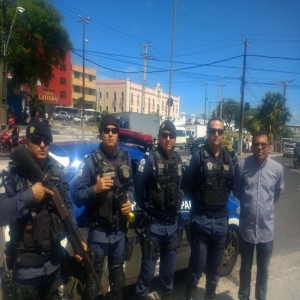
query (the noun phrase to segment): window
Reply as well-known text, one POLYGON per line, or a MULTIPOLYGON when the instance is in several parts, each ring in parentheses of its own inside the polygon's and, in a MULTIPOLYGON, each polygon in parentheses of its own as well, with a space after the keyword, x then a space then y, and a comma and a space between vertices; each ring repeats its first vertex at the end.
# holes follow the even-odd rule
POLYGON ((62 71, 66 71, 66 65, 65 64, 61 64, 60 67, 61 72, 62 71))
POLYGON ((117 95, 115 90, 114 92, 114 101, 118 100, 117 99, 117 95))
POLYGON ((124 112, 124 106, 122 106, 121 109, 122 112, 124 112))
POLYGON ((106 106, 106 110, 108 113, 108 106, 106 106))
POLYGON ((131 107, 130 109, 131 113, 133 111, 133 107, 131 107))
POLYGON ((60 91, 60 97, 62 98, 66 98, 66 92, 64 91, 60 91))
POLYGON ((102 93, 99 88, 99 94, 100 100, 102 97, 102 93))
POLYGON ((80 78, 80 73, 78 71, 74 71, 74 77, 76 78, 80 78))
POLYGON ((79 93, 80 93, 80 87, 78 86, 74 86, 74 92, 79 93))
POLYGON ((108 90, 106 93, 106 99, 108 99, 109 95, 108 90))
POLYGON ((139 113, 139 108, 137 108, 137 113, 139 113))
POLYGON ((66 82, 66 78, 60 77, 60 84, 64 84, 65 86, 66 82))
POLYGON ((102 106, 100 106, 99 109, 100 112, 102 112, 102 106))
POLYGON ((94 81, 93 80, 93 76, 91 75, 88 76, 90 82, 94 81))
POLYGON ((122 91, 121 94, 121 99, 123 103, 124 100, 124 91, 122 91))
POLYGON ((116 113, 116 106, 114 106, 113 109, 114 113, 116 113))
POLYGON ((88 88, 90 89, 88 89, 88 94, 91 95, 93 95, 93 89, 88 88))
POLYGON ((153 109, 155 106, 155 102, 154 97, 152 102, 153 104, 153 109))

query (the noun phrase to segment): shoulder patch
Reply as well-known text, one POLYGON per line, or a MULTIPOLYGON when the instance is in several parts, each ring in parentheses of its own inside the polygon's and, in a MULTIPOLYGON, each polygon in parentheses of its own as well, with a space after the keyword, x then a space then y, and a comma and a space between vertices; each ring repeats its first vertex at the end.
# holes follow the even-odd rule
POLYGON ((142 173, 143 173, 144 169, 144 166, 140 164, 138 168, 138 171, 142 173))

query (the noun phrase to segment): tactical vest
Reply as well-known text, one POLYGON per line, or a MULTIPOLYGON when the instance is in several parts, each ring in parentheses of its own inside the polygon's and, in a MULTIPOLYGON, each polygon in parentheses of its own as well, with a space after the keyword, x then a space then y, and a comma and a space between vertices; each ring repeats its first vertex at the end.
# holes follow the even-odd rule
POLYGON ((113 187, 109 190, 102 191, 99 195, 99 200, 92 204, 89 209, 93 209, 91 213, 94 218, 97 219, 99 218, 108 222, 108 224, 114 225, 117 221, 120 214, 121 216, 121 209, 122 205, 126 202, 126 190, 125 188, 129 181, 132 176, 131 174, 130 161, 128 153, 121 149, 118 149, 118 153, 116 158, 110 161, 103 153, 99 148, 93 155, 94 160, 97 165, 98 173, 100 177, 111 177, 113 181, 113 187))
POLYGON ((151 184, 148 197, 149 201, 148 209, 151 213, 151 210, 171 211, 175 212, 179 208, 181 204, 181 198, 179 195, 179 191, 180 183, 182 175, 182 168, 181 159, 177 152, 173 151, 172 158, 165 160, 162 154, 157 150, 150 152, 154 155, 155 162, 155 180, 151 184))
MULTIPOLYGON (((10 224, 10 237, 12 246, 15 250, 16 253, 26 253, 31 252, 33 253, 48 252, 62 240, 65 236, 65 228, 63 223, 57 212, 57 211, 50 197, 50 196, 37 204, 31 209, 28 218, 17 223, 10 224)), ((51 166, 50 169, 52 175, 49 180, 55 185, 60 193, 61 195, 63 187, 60 175, 56 166, 51 166)), ((22 178, 18 177, 17 181, 15 185, 18 193, 26 190, 32 186, 31 180, 22 176, 22 178)))
POLYGON ((216 210, 219 208, 225 208, 227 204, 228 200, 229 192, 228 186, 230 182, 231 178, 230 169, 230 155, 228 150, 224 147, 222 154, 222 158, 218 161, 211 157, 207 150, 206 151, 203 146, 199 148, 200 162, 200 171, 199 169, 200 176, 197 176, 195 188, 196 188, 196 198, 201 208, 212 209, 216 210))

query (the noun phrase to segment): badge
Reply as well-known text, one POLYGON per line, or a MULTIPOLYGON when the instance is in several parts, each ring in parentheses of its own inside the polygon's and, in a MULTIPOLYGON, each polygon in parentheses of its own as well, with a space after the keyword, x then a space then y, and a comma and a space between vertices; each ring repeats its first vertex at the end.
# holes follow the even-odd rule
POLYGON ((178 164, 178 176, 182 176, 182 165, 180 164, 178 164))
POLYGON ((32 125, 29 130, 29 131, 31 134, 34 133, 35 129, 34 125, 33 127, 32 125))
POLYGON ((229 165, 223 164, 223 167, 225 171, 229 171, 229 165))
POLYGON ((140 162, 140 164, 144 166, 145 164, 145 159, 143 157, 140 162))
POLYGON ((213 164, 210 162, 208 162, 207 165, 208 170, 211 171, 213 167, 213 164))
POLYGON ((5 188, 2 184, 0 187, 0 194, 4 194, 5 192, 5 188))
POLYGON ((130 175, 130 170, 128 166, 127 165, 124 165, 120 166, 120 167, 122 174, 123 178, 124 178, 128 179, 130 175))
POLYGON ((144 166, 140 165, 139 164, 138 170, 139 172, 143 172, 144 168, 144 166))

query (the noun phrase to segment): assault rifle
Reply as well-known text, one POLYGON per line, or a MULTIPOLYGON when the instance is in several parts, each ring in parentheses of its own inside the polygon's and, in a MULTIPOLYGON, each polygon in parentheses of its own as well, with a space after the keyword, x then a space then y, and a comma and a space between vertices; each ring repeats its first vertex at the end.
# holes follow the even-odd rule
POLYGON ((95 283, 95 290, 102 293, 105 298, 105 293, 101 283, 96 273, 93 265, 87 251, 84 248, 83 243, 83 239, 78 231, 75 226, 66 208, 63 200, 56 187, 49 181, 50 177, 49 175, 44 173, 36 162, 31 155, 24 146, 20 146, 13 149, 9 156, 21 169, 31 174, 36 182, 41 182, 43 186, 47 188, 53 192, 52 200, 57 210, 59 215, 63 222, 67 231, 68 239, 74 249, 75 253, 82 257, 82 263, 85 268, 86 274, 89 281, 95 283))

